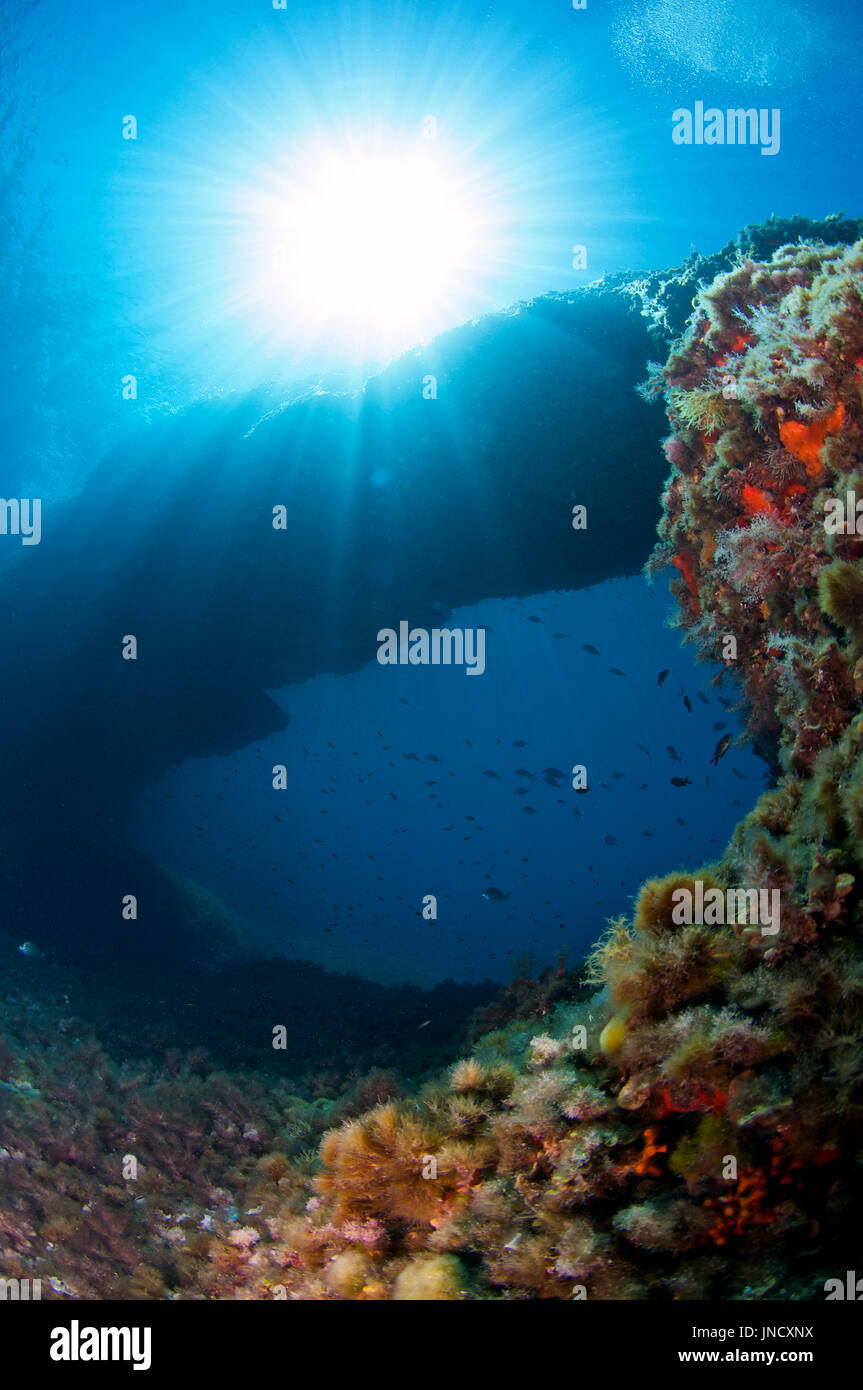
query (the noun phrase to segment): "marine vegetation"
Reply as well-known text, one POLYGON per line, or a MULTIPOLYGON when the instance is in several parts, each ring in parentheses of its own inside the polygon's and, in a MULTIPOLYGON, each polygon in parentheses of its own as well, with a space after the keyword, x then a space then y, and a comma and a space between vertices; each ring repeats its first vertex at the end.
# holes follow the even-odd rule
POLYGON ((671 466, 652 574, 673 566, 680 625, 703 659, 740 681, 745 725, 774 770, 775 782, 738 827, 720 861, 646 882, 630 919, 613 921, 586 963, 591 997, 552 1005, 541 1021, 519 1018, 477 1040, 471 1054, 412 1098, 390 1101, 328 1133, 305 1212, 279 1215, 270 1230, 286 1296, 305 1298, 823 1298, 824 1281, 848 1268, 860 1212, 858 1155, 863 1124, 863 951, 860 886, 863 864, 863 543, 854 526, 854 496, 863 499, 861 370, 863 366, 863 242, 853 246, 787 245, 760 262, 745 258, 700 291, 692 318, 662 371, 672 433, 665 447, 671 466), (770 923, 754 909, 761 893, 779 894, 780 916, 770 923), (699 919, 679 908, 686 900, 723 905, 699 919), (851 528, 830 527, 840 498, 851 528))
POLYGON ((664 392, 671 429, 665 448, 671 470, 651 573, 671 572, 681 630, 721 681, 736 678, 741 716, 774 776, 717 861, 646 881, 630 915, 610 922, 581 969, 522 981, 476 1017, 462 1057, 407 1088, 381 1071, 358 1079, 352 1095, 297 1093, 262 1076, 242 1088, 201 1061, 175 1058, 176 1078, 118 1064, 71 1019, 75 1048, 48 1047, 61 1023, 18 1006, 0 1064, 0 1097, 9 1113, 0 1161, 6 1211, 0 1233, 7 1273, 50 1273, 80 1296, 334 1300, 710 1299, 823 1299, 825 1282, 859 1266, 863 1105, 863 536, 856 532, 856 499, 863 501, 863 247, 803 242, 740 258, 699 291, 691 319, 650 389, 664 392), (26 1041, 44 1029, 41 1068, 26 1064, 26 1041), (124 1155, 138 1155, 138 1177, 123 1170, 124 1155), (69 1109, 59 1130, 48 1102, 69 1109))

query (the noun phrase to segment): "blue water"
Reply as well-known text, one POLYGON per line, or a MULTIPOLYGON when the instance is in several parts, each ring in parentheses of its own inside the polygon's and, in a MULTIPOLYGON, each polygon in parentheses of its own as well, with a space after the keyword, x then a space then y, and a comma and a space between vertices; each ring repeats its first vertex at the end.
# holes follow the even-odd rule
MULTIPOLYGON (((748 749, 735 750, 714 769, 708 761, 723 731, 737 726, 673 632, 662 626, 668 596, 633 578, 573 594, 554 593, 516 602, 497 600, 452 615, 453 626, 488 625, 485 674, 474 680, 457 667, 383 668, 375 661, 354 677, 323 676, 277 693, 293 721, 286 732, 225 758, 189 761, 139 802, 136 826, 140 845, 158 861, 204 885, 238 910, 263 947, 386 982, 507 978, 528 953, 544 965, 564 949, 573 964, 613 917, 627 913, 644 877, 717 857, 735 823, 764 785, 765 767, 748 749), (576 797, 568 776, 556 777, 578 763, 586 766, 591 791, 576 797), (288 789, 272 790, 265 773, 279 763, 290 769, 288 789), (423 920, 423 898, 437 897, 437 920, 423 920), (507 895, 503 903, 482 898, 490 885, 507 895), (691 777, 690 787, 674 787, 674 775, 691 777)), ((726 700, 736 692, 727 681, 717 692, 726 700)))
POLYGON ((505 3, 440 6, 295 0, 279 11, 268 3, 150 0, 145 9, 92 0, 85 13, 58 0, 8 1, 2 14, 5 85, 13 95, 4 116, 2 378, 11 386, 3 419, 8 490, 68 496, 108 446, 153 417, 210 391, 242 391, 269 381, 352 380, 357 364, 325 342, 309 349, 245 302, 244 217, 272 170, 313 131, 339 135, 358 126, 409 132, 430 111, 487 183, 506 236, 480 285, 470 286, 452 319, 553 289, 567 289, 608 270, 676 265, 694 246, 707 254, 764 217, 859 209, 862 177, 858 156, 859 10, 853 0, 810 6, 799 0, 669 0, 588 5, 505 3), (782 150, 773 158, 749 148, 683 149, 670 141, 672 111, 697 101, 781 109, 782 150), (128 372, 140 378, 135 408, 120 400, 118 381, 128 372), (137 141, 121 139, 122 119, 131 112, 139 122, 137 141), (572 245, 588 246, 588 270, 572 270, 572 245))

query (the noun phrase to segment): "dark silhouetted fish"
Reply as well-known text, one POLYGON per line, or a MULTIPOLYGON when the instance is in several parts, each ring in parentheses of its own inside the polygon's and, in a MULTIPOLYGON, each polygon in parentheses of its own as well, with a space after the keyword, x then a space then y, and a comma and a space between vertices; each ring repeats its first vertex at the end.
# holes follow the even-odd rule
POLYGON ((669 674, 669 668, 664 668, 659 674, 656 682, 657 686, 662 686, 669 674))

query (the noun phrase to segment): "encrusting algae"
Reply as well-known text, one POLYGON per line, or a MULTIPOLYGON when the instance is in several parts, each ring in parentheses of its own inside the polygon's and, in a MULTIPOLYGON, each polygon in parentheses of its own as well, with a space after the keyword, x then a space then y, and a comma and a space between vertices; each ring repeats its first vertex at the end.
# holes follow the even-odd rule
POLYGON ((672 573, 681 629, 717 674, 739 682, 741 715, 776 779, 737 828, 719 861, 646 881, 630 918, 611 921, 573 982, 562 969, 530 996, 511 989, 508 1005, 490 1006, 471 1053, 406 1097, 389 1074, 374 1074, 338 1105, 256 1085, 243 1091, 217 1072, 160 1084, 148 1073, 133 1080, 94 1046, 77 1050, 77 1094, 90 1085, 111 1154, 123 1154, 139 1130, 152 1135, 133 1194, 149 1223, 146 1247, 136 1237, 126 1188, 108 1189, 97 1137, 70 1124, 37 1161, 21 1137, 45 1107, 39 1093, 71 1094, 58 1051, 31 1076, 17 1042, 0 1064, 11 1115, 0 1170, 17 1214, 7 1274, 32 1272, 37 1224, 48 1225, 50 1258, 75 1296, 397 1301, 822 1298, 826 1282, 855 1267, 861 1211, 858 1153, 863 1129, 863 538, 856 530, 856 497, 863 503, 863 246, 805 244, 779 247, 769 260, 744 259, 701 291, 685 333, 649 384, 665 391, 671 428, 659 545, 648 568, 672 573), (83 1210, 103 1234, 104 1253, 82 1265, 83 1210), (194 1136, 174 1136, 174 1108, 194 1089, 194 1136), (37 1203, 49 1159, 56 1201, 37 1203), (765 900, 781 904, 776 917, 751 911, 765 900))
POLYGON ((672 434, 665 444, 671 469, 652 572, 673 565, 682 627, 702 658, 740 681, 748 730, 778 778, 738 827, 721 861, 645 883, 630 922, 615 921, 597 944, 582 976, 598 992, 550 1009, 539 1032, 522 1018, 480 1039, 472 1055, 414 1097, 373 1110, 324 1137, 314 1195, 302 1219, 303 1237, 282 1276, 289 1298, 804 1298, 823 1295, 825 1280, 851 1266, 863 1097, 863 950, 859 885, 863 868, 863 536, 827 524, 837 498, 862 497, 863 242, 851 247, 783 246, 767 262, 744 261, 701 292, 687 330, 663 370, 672 434), (778 890, 781 914, 771 927, 744 909, 699 922, 674 911, 682 895, 719 900, 742 888, 741 904, 778 890))

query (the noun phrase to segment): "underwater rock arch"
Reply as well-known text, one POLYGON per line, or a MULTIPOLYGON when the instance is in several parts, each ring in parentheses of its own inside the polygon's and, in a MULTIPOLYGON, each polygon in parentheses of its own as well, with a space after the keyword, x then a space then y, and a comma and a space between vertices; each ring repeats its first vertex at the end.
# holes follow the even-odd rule
POLYGON ((644 883, 631 919, 613 921, 587 961, 585 981, 596 993, 485 1034, 466 1058, 402 1103, 389 1101, 325 1134, 306 1216, 286 1222, 274 1265, 296 1264, 285 1282, 294 1297, 469 1299, 836 1299, 854 1295, 854 1251, 861 1215, 859 1156, 863 1130, 863 538, 855 500, 863 496, 863 239, 850 248, 814 243, 783 247, 761 262, 746 260, 703 288, 688 328, 661 371, 672 432, 656 567, 676 564, 680 623, 706 660, 734 663, 753 728, 775 721, 781 777, 740 823, 720 861, 644 883), (782 903, 780 915, 692 914, 691 905, 742 891, 754 901, 767 892, 782 903), (848 500, 841 529, 825 524, 836 498, 848 500))
POLYGON ((694 254, 681 268, 646 276, 619 275, 567 294, 552 294, 463 326, 398 360, 353 395, 312 394, 282 409, 269 409, 257 398, 202 403, 154 427, 100 463, 77 498, 44 510, 41 545, 21 548, 2 571, 3 720, 0 900, 5 928, 19 935, 122 951, 115 906, 132 882, 146 879, 160 924, 146 943, 136 936, 133 949, 167 957, 182 945, 183 917, 170 882, 125 845, 125 822, 136 792, 186 757, 231 751, 284 726, 286 717, 265 692, 321 672, 355 671, 375 655, 377 630, 404 617, 431 628, 455 607, 487 598, 579 587, 641 569, 654 541, 666 462, 658 445, 665 426, 661 411, 635 395, 647 363, 683 329, 699 281, 791 238, 818 232, 838 243, 860 234, 860 223, 834 217, 819 225, 795 220, 752 228, 709 260, 694 254), (576 534, 569 523, 573 504, 587 506, 588 528, 576 534), (138 640, 138 660, 122 661, 121 642, 130 633, 138 640), (272 527, 276 507, 285 508, 286 528, 272 527), (435 377, 435 400, 422 386, 435 377))

